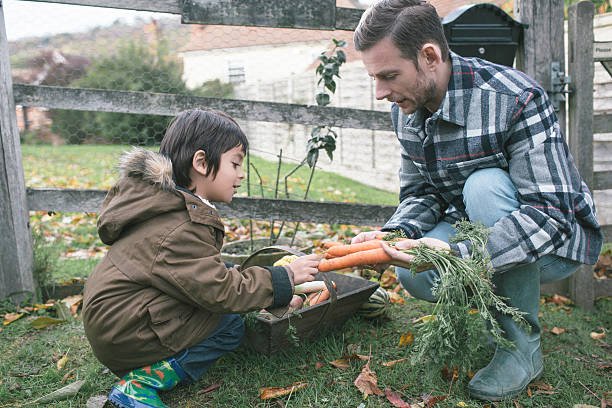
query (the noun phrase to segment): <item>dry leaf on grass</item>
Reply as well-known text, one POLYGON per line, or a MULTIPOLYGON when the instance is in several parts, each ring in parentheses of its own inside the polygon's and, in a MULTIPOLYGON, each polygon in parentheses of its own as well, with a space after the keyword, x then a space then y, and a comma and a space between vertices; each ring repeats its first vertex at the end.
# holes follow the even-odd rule
POLYGON ((390 388, 386 388, 385 391, 385 395, 388 401, 392 403, 394 407, 403 408, 411 408, 410 404, 404 401, 403 400, 399 395, 393 392, 390 388))
POLYGON ((414 341, 413 333, 409 333, 405 334, 401 334, 401 336, 397 347, 404 347, 410 344, 414 341))
POLYGON ((68 359, 67 355, 65 355, 57 361, 56 365, 58 370, 62 370, 68 361, 68 359))
POLYGON ((79 380, 68 385, 62 388, 52 392, 32 402, 49 402, 53 401, 62 400, 72 397, 77 394, 80 389, 86 381, 84 380, 79 380))
POLYGON ((363 368, 361 372, 355 381, 354 380, 354 385, 366 396, 372 394, 380 395, 380 396, 384 395, 382 391, 377 387, 377 380, 376 373, 370 369, 369 365, 370 361, 368 361, 363 368))
POLYGON ((315 369, 317 369, 317 370, 323 367, 324 366, 323 363, 322 363, 318 361, 315 364, 315 369))
POLYGON ((397 364, 398 363, 403 362, 408 360, 408 358, 404 358, 400 359, 387 362, 385 362, 381 363, 382 366, 391 367, 397 364))
POLYGON ((435 405, 439 402, 443 401, 449 396, 447 395, 443 395, 433 396, 430 394, 424 394, 422 395, 423 403, 424 401, 426 407, 431 407, 435 405))
POLYGON ((390 297, 390 302, 393 303, 397 303, 401 304, 405 303, 405 301, 400 294, 391 291, 387 291, 390 297))
POLYGON ((45 328, 49 326, 65 322, 67 320, 54 318, 47 316, 42 316, 37 318, 33 321, 29 323, 29 326, 35 329, 40 329, 45 328))
POLYGON ((601 333, 596 332, 592 332, 590 333, 590 337, 595 340, 602 339, 604 336, 605 338, 605 332, 602 331, 601 333))
POLYGON ((350 366, 349 361, 346 359, 343 358, 329 362, 329 364, 336 368, 343 369, 348 369, 350 366))
POLYGON ((260 389, 260 399, 264 400, 268 399, 279 398, 277 397, 288 395, 308 385, 306 382, 300 382, 296 382, 291 385, 283 387, 268 387, 260 389))
POLYGON ((222 383, 216 383, 218 384, 214 384, 207 387, 198 391, 197 394, 200 395, 210 392, 217 389, 221 386, 222 383))
POLYGON ((17 320, 23 316, 25 314, 23 313, 8 313, 4 315, 4 320, 3 325, 5 325, 5 326, 17 320))
POLYGON ((383 273, 380 279, 380 283, 383 288, 389 288, 396 284, 397 280, 394 272, 388 269, 383 272, 383 273))

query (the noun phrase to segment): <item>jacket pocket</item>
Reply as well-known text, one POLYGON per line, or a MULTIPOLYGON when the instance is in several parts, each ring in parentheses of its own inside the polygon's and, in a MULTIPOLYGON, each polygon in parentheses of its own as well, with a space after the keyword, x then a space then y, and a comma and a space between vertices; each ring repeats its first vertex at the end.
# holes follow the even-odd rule
POLYGON ((460 182, 464 182, 474 171, 487 168, 499 168, 507 171, 508 167, 507 161, 503 153, 500 152, 495 154, 480 158, 459 162, 449 163, 444 166, 448 177, 460 182))
POLYGON ((169 299, 152 304, 148 306, 148 311, 150 319, 150 327, 157 337, 162 345, 175 352, 181 351, 183 342, 180 332, 184 322, 193 312, 192 307, 188 305, 179 302, 173 299, 169 299))

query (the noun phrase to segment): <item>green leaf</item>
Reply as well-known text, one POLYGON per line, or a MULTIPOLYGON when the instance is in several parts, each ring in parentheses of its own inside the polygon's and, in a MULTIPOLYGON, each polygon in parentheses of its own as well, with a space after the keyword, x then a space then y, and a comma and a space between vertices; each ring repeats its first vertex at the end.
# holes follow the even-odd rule
POLYGON ((65 322, 68 320, 54 318, 47 316, 42 316, 29 323, 29 326, 35 329, 40 329, 45 328, 49 326, 65 322))
POLYGON ((329 104, 330 102, 330 97, 328 94, 324 93, 318 93, 316 96, 316 101, 319 106, 325 106, 329 104))
POLYGON ((338 60, 341 64, 342 63, 346 62, 346 55, 344 51, 342 50, 338 50, 337 52, 338 60))
POLYGON ((316 149, 314 150, 310 150, 307 155, 307 162, 309 166, 311 168, 315 166, 318 160, 319 151, 316 149))
POLYGON ((330 82, 326 82, 325 87, 331 91, 333 93, 335 93, 336 89, 336 85, 335 81, 328 81, 330 82))

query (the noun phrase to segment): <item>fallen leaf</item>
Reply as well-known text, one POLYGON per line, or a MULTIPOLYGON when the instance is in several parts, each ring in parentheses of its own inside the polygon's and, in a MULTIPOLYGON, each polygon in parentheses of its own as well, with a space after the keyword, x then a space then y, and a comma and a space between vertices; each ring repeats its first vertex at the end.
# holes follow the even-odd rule
POLYGON ((402 400, 402 398, 397 394, 393 392, 390 388, 386 388, 385 391, 385 395, 388 401, 392 403, 394 407, 403 408, 411 408, 410 404, 402 400))
POLYGON ((537 389, 537 390, 548 391, 553 391, 554 389, 552 386, 543 382, 541 382, 537 381, 539 382, 534 382, 530 383, 530 387, 533 387, 537 389))
POLYGON ((395 292, 387 291, 390 297, 390 302, 392 303, 396 303, 401 304, 405 303, 405 301, 402 296, 395 292))
POLYGON ((218 384, 214 384, 207 387, 198 391, 197 394, 200 395, 210 392, 217 389, 221 386, 221 383, 216 383, 218 384))
POLYGON ((450 370, 447 364, 445 367, 441 369, 441 375, 443 379, 447 380, 454 379, 458 378, 458 371, 459 367, 458 366, 454 366, 452 372, 450 370))
POLYGON ((377 380, 376 373, 369 368, 369 360, 363 368, 361 372, 357 378, 354 382, 354 384, 364 395, 365 398, 367 395, 374 394, 382 396, 383 392, 377 387, 377 380))
POLYGON ((591 338, 595 340, 599 339, 603 339, 601 338, 605 337, 605 332, 598 333, 596 332, 591 332, 590 335, 591 338))
POLYGON ((575 404, 574 403, 573 408, 599 408, 597 407, 592 405, 586 404, 575 404))
POLYGON ((461 401, 456 405, 459 407, 466 407, 468 406, 465 402, 461 401))
POLYGON ((336 368, 343 369, 348 369, 350 366, 349 361, 346 359, 343 358, 329 362, 329 364, 336 368))
POLYGON ((527 387, 527 393, 530 398, 533 398, 531 391, 531 388, 529 387, 527 387))
POLYGON ((5 325, 5 326, 17 320, 23 316, 25 314, 23 313, 6 313, 4 317, 5 321, 4 319, 3 325, 5 325))
POLYGON ((412 343, 414 339, 413 337, 413 333, 410 333, 406 334, 402 334, 401 336, 397 347, 403 347, 408 345, 412 343))
POLYGON ((80 380, 66 386, 62 388, 52 392, 34 401, 35 402, 48 402, 66 399, 71 397, 77 394, 80 389, 86 381, 84 380, 80 380))
POLYGON ((318 361, 315 364, 315 369, 317 369, 317 370, 323 367, 324 365, 324 364, 318 361))
POLYGON ((550 330, 550 333, 557 335, 558 335, 565 332, 565 329, 556 327, 554 327, 554 328, 550 330))
POLYGON ((100 395, 98 396, 91 397, 87 400, 86 407, 87 408, 103 408, 107 400, 107 396, 105 395, 100 395))
POLYGON ((296 391, 307 386, 307 383, 300 381, 301 382, 296 382, 291 385, 283 387, 268 387, 260 389, 260 399, 264 400, 269 399, 276 398, 282 396, 291 394, 296 391))
POLYGON ((387 362, 385 362, 381 363, 382 366, 391 367, 398 363, 409 360, 407 358, 404 358, 400 359, 387 362))
POLYGON ((423 401, 426 405, 427 408, 431 407, 435 405, 439 402, 444 401, 448 396, 449 395, 445 395, 433 396, 429 394, 423 394, 422 397, 423 401))
POLYGON ((62 370, 67 362, 68 362, 68 358, 67 355, 65 355, 57 361, 56 365, 58 369, 58 370, 62 370))
POLYGON ((54 318, 46 316, 42 316, 37 318, 33 321, 29 323, 29 326, 35 329, 40 329, 53 325, 61 323, 66 322, 66 320, 54 318))
POLYGON ((384 288, 389 288, 396 284, 397 280, 394 272, 388 269, 383 272, 383 273, 380 279, 380 285, 384 288))
POLYGON ((72 316, 76 318, 78 314, 77 312, 80 305, 83 299, 83 295, 72 295, 62 299, 62 301, 69 309, 72 315, 72 316))
POLYGON ((412 320, 413 325, 415 323, 422 322, 426 322, 430 320, 435 319, 435 315, 428 315, 412 320))
POLYGON ((568 298, 557 294, 554 294, 552 298, 546 298, 546 302, 554 303, 558 305, 565 305, 570 304, 572 303, 571 299, 568 298))
POLYGON ((65 374, 62 378, 61 383, 64 384, 76 370, 76 368, 73 368, 65 374))

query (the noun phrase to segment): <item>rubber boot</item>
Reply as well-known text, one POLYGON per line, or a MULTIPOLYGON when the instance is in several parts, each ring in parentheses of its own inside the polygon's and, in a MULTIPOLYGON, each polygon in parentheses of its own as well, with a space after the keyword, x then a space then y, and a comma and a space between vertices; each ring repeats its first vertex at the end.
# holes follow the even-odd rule
POLYGON ((174 358, 158 362, 152 365, 131 371, 117 382, 112 388, 108 397, 108 401, 118 408, 167 408, 167 406, 162 402, 157 393, 158 390, 168 390, 174 387, 185 378, 185 374, 174 358))
POLYGON ((468 390, 471 397, 482 400, 497 401, 514 397, 524 391, 529 383, 541 375, 543 368, 542 353, 540 343, 540 327, 538 318, 539 306, 540 284, 539 268, 534 264, 531 264, 514 268, 506 272, 494 276, 495 291, 498 295, 508 298, 507 303, 512 306, 527 314, 523 316, 527 322, 530 330, 514 322, 509 316, 497 313, 496 317, 505 337, 516 345, 515 349, 505 348, 497 346, 493 358, 489 364, 477 372, 468 384, 468 390))

